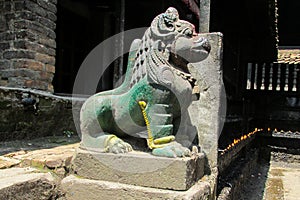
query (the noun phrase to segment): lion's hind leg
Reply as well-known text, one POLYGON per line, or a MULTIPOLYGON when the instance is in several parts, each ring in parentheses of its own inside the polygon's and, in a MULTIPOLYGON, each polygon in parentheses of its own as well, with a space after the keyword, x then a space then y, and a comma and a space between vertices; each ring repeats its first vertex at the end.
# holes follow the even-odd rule
POLYGON ((85 149, 99 152, 103 152, 116 153, 116 154, 121 153, 125 153, 129 152, 133 150, 130 144, 124 141, 116 136, 112 134, 102 133, 103 134, 99 134, 99 136, 95 137, 93 137, 87 134, 82 136, 82 141, 81 146, 85 149))

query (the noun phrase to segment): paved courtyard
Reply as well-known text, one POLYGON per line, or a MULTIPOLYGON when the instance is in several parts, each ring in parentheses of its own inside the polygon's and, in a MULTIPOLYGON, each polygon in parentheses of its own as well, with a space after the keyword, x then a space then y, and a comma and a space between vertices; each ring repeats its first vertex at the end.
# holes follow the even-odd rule
POLYGON ((263 164, 257 169, 255 173, 253 173, 247 185, 246 184, 242 193, 242 199, 247 200, 300 200, 300 163, 289 163, 272 161, 268 164, 263 164))

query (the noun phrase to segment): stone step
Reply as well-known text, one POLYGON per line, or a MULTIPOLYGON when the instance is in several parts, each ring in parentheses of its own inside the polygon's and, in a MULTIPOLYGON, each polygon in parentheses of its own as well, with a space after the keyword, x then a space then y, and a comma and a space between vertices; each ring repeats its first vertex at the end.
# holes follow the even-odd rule
MULTIPOLYGON (((75 150, 79 145, 79 143, 74 143, 76 144, 71 144, 53 147, 49 148, 42 146, 41 149, 31 150, 26 150, 14 151, 4 155, 0 157, 0 169, 8 168, 16 166, 21 167, 33 167, 46 170, 52 170, 58 175, 63 178, 68 171, 72 157, 73 157, 75 150)), ((39 145, 41 143, 36 143, 39 145)))
POLYGON ((76 154, 72 162, 72 171, 79 176, 90 179, 107 181, 123 183, 133 185, 165 189, 180 190, 187 190, 204 175, 204 154, 198 154, 192 157, 178 158, 170 158, 153 156, 149 153, 139 152, 136 151, 124 154, 101 153, 83 150, 78 147, 76 154))
MULTIPOLYGON (((110 199, 119 200, 130 199, 147 200, 166 199, 170 200, 177 199, 186 199, 190 200, 197 199, 208 199, 210 194, 210 187, 208 182, 202 182, 200 181, 188 190, 186 191, 179 191, 160 189, 151 188, 147 187, 135 186, 126 184, 104 181, 94 180, 79 178, 73 175, 71 175, 62 180, 61 185, 61 190, 64 191, 66 200, 80 200, 84 199, 95 200, 112 200, 110 199)), ((144 180, 145 182, 148 180, 144 180)))
POLYGON ((55 184, 54 179, 50 173, 42 173, 33 168, 11 168, 5 169, 0 170, 0 199, 4 199, 9 200, 9 199, 20 200, 47 200, 51 198, 55 193, 55 184))
POLYGON ((16 159, 11 158, 3 156, 0 156, 0 169, 3 169, 12 167, 16 165, 20 164, 21 161, 16 159))

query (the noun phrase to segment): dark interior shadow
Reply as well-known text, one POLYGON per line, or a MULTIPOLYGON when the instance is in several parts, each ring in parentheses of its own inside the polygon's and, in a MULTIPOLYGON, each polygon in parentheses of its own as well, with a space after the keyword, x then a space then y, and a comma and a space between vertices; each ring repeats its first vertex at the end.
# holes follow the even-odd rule
MULTIPOLYGON (((221 198, 224 196, 229 199, 244 200, 263 200, 266 183, 270 166, 271 149, 267 147, 267 142, 256 137, 253 141, 238 152, 238 156, 224 169, 219 173, 218 182, 217 195, 221 198)), ((223 162, 221 156, 219 156, 219 164, 223 162)))

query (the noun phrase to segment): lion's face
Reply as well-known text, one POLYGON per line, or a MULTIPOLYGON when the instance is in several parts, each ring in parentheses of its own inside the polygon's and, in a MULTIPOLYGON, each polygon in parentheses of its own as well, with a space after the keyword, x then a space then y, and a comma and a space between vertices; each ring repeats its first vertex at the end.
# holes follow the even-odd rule
POLYGON ((172 45, 173 46, 172 53, 186 60, 188 63, 199 62, 205 59, 208 55, 210 51, 211 47, 207 39, 198 35, 195 31, 193 25, 183 20, 179 20, 175 23, 176 27, 176 30, 178 33, 175 40, 172 45))
POLYGON ((202 61, 207 58, 210 52, 211 47, 207 39, 203 37, 196 33, 194 25, 184 20, 180 20, 177 10, 175 8, 169 7, 165 13, 159 15, 152 21, 151 26, 149 30, 150 34, 149 34, 153 40, 153 44, 154 49, 158 49, 161 55, 160 57, 167 60, 171 65, 174 68, 182 72, 188 73, 187 64, 189 63, 193 63, 202 61))
MULTIPOLYGON (((151 36, 155 38, 159 42, 164 44, 162 49, 166 48, 171 51, 171 54, 176 55, 171 57, 180 59, 181 61, 185 60, 185 64, 188 63, 198 62, 204 60, 208 55, 210 51, 211 47, 207 39, 203 37, 201 37, 196 33, 194 25, 184 20, 180 20, 178 12, 175 8, 171 7, 166 10, 166 12, 156 17, 151 24, 151 36)), ((178 64, 178 61, 174 60, 172 61, 178 64)))
POLYGON ((185 37, 180 37, 175 41, 174 46, 174 51, 173 53, 189 62, 190 63, 198 62, 204 60, 208 55, 210 51, 210 45, 207 39, 203 37, 199 36, 196 36, 191 38, 185 37))

